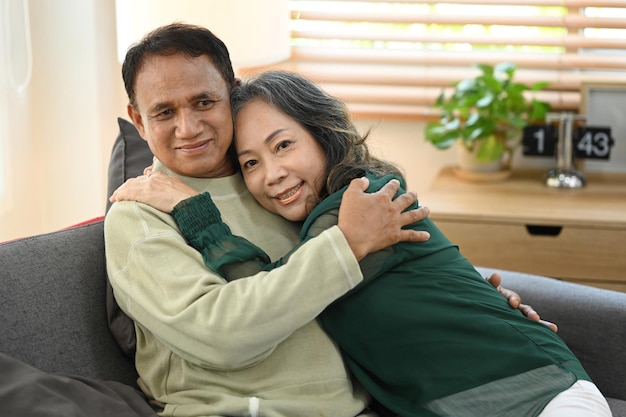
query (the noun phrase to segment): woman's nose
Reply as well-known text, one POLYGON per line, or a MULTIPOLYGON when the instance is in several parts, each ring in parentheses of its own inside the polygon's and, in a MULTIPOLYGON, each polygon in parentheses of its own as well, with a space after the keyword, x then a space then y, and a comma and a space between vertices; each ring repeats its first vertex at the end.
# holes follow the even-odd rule
POLYGON ((273 184, 279 182, 287 176, 288 170, 278 161, 274 161, 270 162, 266 162, 265 167, 266 180, 269 184, 273 184))

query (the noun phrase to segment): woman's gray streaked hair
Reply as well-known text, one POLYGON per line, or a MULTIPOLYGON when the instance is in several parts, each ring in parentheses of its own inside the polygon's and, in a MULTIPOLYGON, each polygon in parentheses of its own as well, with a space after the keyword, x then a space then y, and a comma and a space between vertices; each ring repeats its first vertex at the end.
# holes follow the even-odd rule
POLYGON ((389 173, 401 175, 398 168, 371 155, 365 143, 367 135, 360 135, 353 122, 347 107, 342 101, 330 95, 312 81, 296 73, 283 71, 267 71, 256 77, 243 82, 232 90, 231 99, 233 118, 250 100, 259 99, 275 107, 293 119, 305 128, 321 146, 326 156, 326 164, 325 171, 327 179, 325 188, 321 190, 319 198, 324 198, 348 184, 352 179, 363 176, 367 171, 380 176, 389 173))

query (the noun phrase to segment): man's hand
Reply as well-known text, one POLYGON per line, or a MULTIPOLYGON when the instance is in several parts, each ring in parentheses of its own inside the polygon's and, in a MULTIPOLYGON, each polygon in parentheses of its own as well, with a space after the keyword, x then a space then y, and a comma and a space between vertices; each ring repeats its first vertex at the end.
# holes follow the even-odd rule
POLYGON ((493 273, 485 279, 490 283, 509 301, 509 305, 513 308, 518 309, 527 317, 533 320, 544 324, 555 332, 557 332, 558 328, 556 324, 541 319, 539 315, 530 305, 522 304, 521 302, 521 298, 516 292, 502 287, 501 284, 501 277, 499 273, 493 273))
POLYGON ((127 200, 137 201, 151 206, 166 213, 171 213, 173 207, 181 201, 199 194, 196 190, 184 183, 180 178, 160 172, 153 172, 149 167, 144 171, 145 175, 129 179, 116 190, 109 199, 112 202, 127 200))
POLYGON ((419 221, 427 217, 430 211, 427 207, 402 212, 417 200, 417 195, 413 192, 408 192, 393 199, 400 186, 398 180, 392 180, 375 193, 365 193, 370 182, 365 178, 359 178, 352 181, 343 196, 339 212, 338 225, 346 238, 355 256, 359 260, 368 254, 385 248, 401 241, 422 242, 431 238, 428 232, 401 229, 402 227, 419 221))

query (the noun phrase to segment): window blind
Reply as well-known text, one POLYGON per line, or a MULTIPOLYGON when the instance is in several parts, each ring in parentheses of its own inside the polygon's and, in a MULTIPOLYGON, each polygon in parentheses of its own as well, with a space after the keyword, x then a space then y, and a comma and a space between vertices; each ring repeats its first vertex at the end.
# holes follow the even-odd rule
POLYGON ((548 101, 554 110, 578 112, 581 98, 580 87, 584 80, 626 82, 626 0, 486 0, 422 1, 396 0, 392 2, 371 0, 290 0, 292 54, 290 60, 271 67, 295 71, 312 78, 332 94, 346 101, 355 117, 386 117, 427 121, 437 116, 437 110, 431 106, 442 90, 463 79, 479 73, 472 66, 479 63, 496 64, 502 62, 513 62, 519 67, 516 80, 529 85, 537 81, 550 82, 549 88, 536 94, 537 98, 548 101))

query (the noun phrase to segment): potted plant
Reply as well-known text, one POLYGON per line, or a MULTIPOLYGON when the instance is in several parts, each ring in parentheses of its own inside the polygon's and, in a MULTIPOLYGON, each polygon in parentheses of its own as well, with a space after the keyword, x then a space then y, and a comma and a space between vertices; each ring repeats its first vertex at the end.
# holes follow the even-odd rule
MULTIPOLYGON (((476 67, 482 72, 478 76, 460 81, 456 85, 451 95, 447 97, 444 90, 439 96, 434 106, 441 109, 440 119, 427 124, 425 130, 425 138, 439 149, 446 149, 457 143, 465 150, 471 153, 471 158, 478 162, 483 168, 473 167, 475 171, 491 171, 495 169, 510 171, 511 159, 516 148, 520 145, 524 127, 535 122, 544 122, 545 116, 550 109, 549 104, 526 95, 528 91, 536 92, 547 87, 548 82, 537 82, 530 87, 514 81, 517 65, 510 63, 501 63, 495 66, 480 63, 476 67)), ((461 166, 461 170, 469 168, 461 166)))

